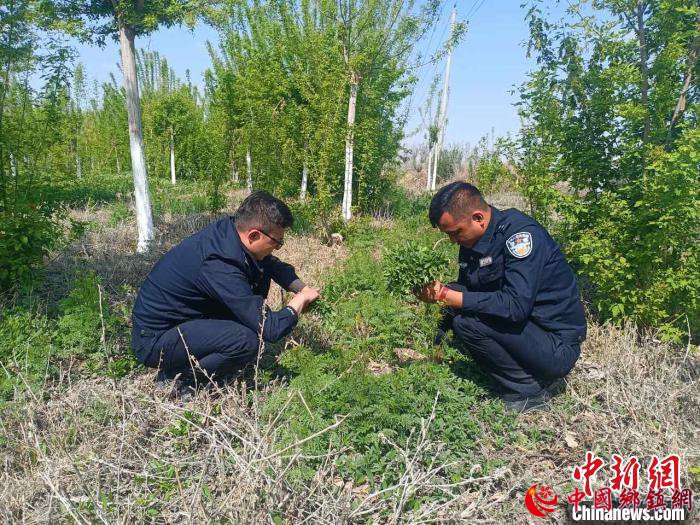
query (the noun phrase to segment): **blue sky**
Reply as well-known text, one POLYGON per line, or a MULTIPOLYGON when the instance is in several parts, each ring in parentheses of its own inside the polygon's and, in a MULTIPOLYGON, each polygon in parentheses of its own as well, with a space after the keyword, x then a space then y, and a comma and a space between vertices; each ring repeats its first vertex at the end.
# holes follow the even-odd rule
MULTIPOLYGON (((513 104, 517 98, 509 92, 524 80, 528 70, 533 67, 532 61, 526 59, 523 44, 527 40, 528 32, 519 0, 457 0, 457 16, 461 21, 469 11, 473 11, 466 36, 453 54, 453 59, 446 142, 475 143, 493 127, 497 136, 518 131, 519 121, 513 104)), ((185 71, 189 69, 193 83, 202 84, 202 72, 210 65, 205 41, 218 42, 216 31, 202 24, 192 32, 184 28, 174 28, 161 30, 147 37, 137 38, 137 47, 157 51, 166 58, 180 77, 184 79, 185 71)), ((89 79, 106 80, 111 72, 121 81, 117 64, 119 60, 118 46, 110 40, 105 48, 78 46, 78 60, 84 64, 89 79)), ((427 88, 435 74, 443 71, 444 61, 434 66, 424 66, 419 72, 420 79, 411 101, 407 133, 414 131, 422 123, 417 109, 423 105, 427 88)), ((446 2, 441 19, 432 36, 430 48, 434 48, 447 38, 451 3, 446 2)), ((423 136, 422 132, 406 139, 408 144, 420 142, 423 136)))

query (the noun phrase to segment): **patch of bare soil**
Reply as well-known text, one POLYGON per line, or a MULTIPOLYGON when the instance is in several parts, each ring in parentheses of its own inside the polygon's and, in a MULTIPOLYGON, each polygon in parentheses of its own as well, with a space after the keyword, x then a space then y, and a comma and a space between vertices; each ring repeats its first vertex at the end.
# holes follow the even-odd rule
MULTIPOLYGON (((316 237, 304 236, 288 236, 283 247, 275 253, 278 258, 294 266, 300 278, 308 285, 314 287, 320 286, 322 276, 330 269, 339 265, 347 256, 347 251, 343 244, 336 244, 329 246, 316 237)), ((278 308, 284 305, 289 294, 284 291, 274 282, 267 299, 272 308, 278 308)))

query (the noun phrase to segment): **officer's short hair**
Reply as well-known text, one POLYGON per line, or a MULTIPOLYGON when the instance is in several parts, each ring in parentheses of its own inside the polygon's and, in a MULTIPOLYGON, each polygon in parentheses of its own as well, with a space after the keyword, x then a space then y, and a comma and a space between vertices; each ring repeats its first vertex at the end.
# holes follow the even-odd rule
POLYGON ((488 205, 478 189, 471 184, 464 182, 453 182, 441 188, 432 198, 429 210, 429 219, 433 227, 437 227, 439 220, 443 213, 448 212, 457 219, 470 214, 475 210, 487 211, 488 205))
POLYGON ((264 230, 269 230, 273 228, 290 228, 293 224, 293 216, 288 206, 282 201, 265 191, 255 191, 245 198, 234 214, 234 219, 237 229, 244 231, 253 228, 264 230))

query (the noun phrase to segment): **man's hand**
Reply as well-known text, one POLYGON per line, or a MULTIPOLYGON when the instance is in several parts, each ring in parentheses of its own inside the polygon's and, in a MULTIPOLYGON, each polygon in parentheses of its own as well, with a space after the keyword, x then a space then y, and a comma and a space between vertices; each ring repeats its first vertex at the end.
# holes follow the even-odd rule
POLYGON ((303 312, 310 304, 317 300, 320 295, 320 289, 306 286, 291 298, 288 305, 292 308, 299 314, 303 312))
POLYGON ((428 303, 433 303, 437 302, 439 293, 443 286, 441 282, 436 280, 431 283, 426 285, 422 287, 416 295, 417 298, 422 301, 428 303))
POLYGON ((305 302, 304 308, 305 308, 319 298, 320 294, 320 288, 314 288, 306 286, 298 293, 304 296, 305 302))

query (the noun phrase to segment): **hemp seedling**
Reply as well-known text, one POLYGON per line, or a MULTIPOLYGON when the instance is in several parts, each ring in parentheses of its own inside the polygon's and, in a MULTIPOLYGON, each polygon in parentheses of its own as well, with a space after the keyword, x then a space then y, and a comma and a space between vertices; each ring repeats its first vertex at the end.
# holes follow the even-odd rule
POLYGON ((389 291, 394 294, 405 295, 416 292, 423 286, 437 279, 442 278, 448 265, 447 256, 442 252, 436 250, 432 247, 421 245, 415 242, 410 241, 388 251, 384 259, 384 273, 389 291))

